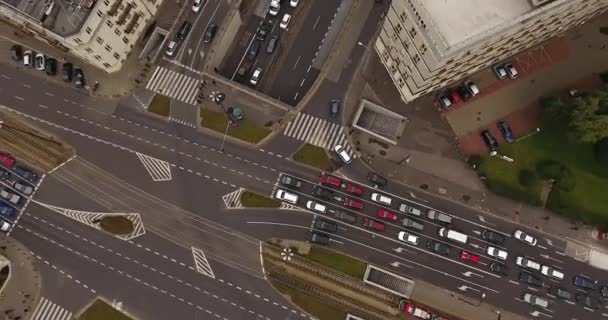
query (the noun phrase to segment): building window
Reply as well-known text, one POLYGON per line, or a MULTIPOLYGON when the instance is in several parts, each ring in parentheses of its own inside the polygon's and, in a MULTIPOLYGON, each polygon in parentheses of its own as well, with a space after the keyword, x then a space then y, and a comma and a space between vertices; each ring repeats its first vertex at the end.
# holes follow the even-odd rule
POLYGON ((74 42, 78 44, 82 44, 82 40, 80 38, 76 38, 75 37, 74 42))
POLYGON ((419 55, 417 53, 413 58, 414 63, 416 63, 420 62, 421 59, 419 55))
POLYGON ((99 61, 100 59, 101 61, 101 56, 99 55, 95 55, 94 58, 99 61))
POLYGON ((107 45, 104 47, 106 51, 111 52, 112 50, 111 46, 109 45, 107 45))
POLYGON ((87 34, 91 34, 92 33, 92 29, 89 27, 88 26, 85 30, 87 34))
POLYGON ((109 0, 104 0, 104 4, 107 6, 109 6, 110 2, 109 0))
POLYGON ((89 47, 88 47, 84 50, 88 53, 92 53, 94 51, 89 47))
POLYGON ((120 55, 119 54, 115 52, 113 55, 114 58, 118 60, 120 57, 120 55))
POLYGON ((103 66, 106 68, 109 68, 111 65, 109 63, 105 62, 104 64, 103 62, 103 66))
POLYGON ((127 37, 123 37, 123 39, 122 39, 125 44, 128 44, 129 40, 127 37))
POLYGON ((399 16, 399 17, 402 22, 405 22, 407 19, 407 15, 405 11, 403 11, 399 16))
POLYGON ((423 54, 426 53, 427 49, 426 45, 424 44, 422 44, 420 48, 420 52, 423 54))
POLYGON ((96 40, 97 43, 102 44, 103 44, 104 40, 100 37, 97 37, 96 40))
POLYGON ((101 10, 99 10, 98 9, 97 14, 100 18, 101 16, 102 18, 103 14, 101 10))
POLYGON ((115 30, 115 34, 119 36, 120 36, 121 32, 118 28, 116 29, 115 30))
POLYGON ((401 24, 397 24, 394 28, 394 29, 396 33, 400 33, 403 29, 402 25, 401 24))
POLYGON ((106 25, 111 28, 112 26, 113 28, 113 22, 109 20, 106 22, 106 25))
POLYGON ((412 27, 410 31, 409 32, 410 35, 413 39, 416 36, 417 32, 416 28, 412 27))

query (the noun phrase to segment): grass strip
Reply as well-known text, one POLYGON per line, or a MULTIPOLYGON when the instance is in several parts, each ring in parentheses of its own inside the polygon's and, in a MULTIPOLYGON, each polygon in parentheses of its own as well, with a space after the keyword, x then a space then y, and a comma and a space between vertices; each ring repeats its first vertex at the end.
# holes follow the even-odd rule
POLYGON ((363 279, 367 267, 367 263, 336 251, 316 246, 312 246, 307 258, 318 263, 333 269, 347 274, 359 279, 363 279))
POLYGON ((101 300, 97 300, 87 308, 80 316, 77 320, 134 320, 123 313, 117 310, 105 302, 101 300))
POLYGON ((320 169, 324 171, 334 171, 332 159, 329 158, 325 149, 309 144, 305 144, 293 155, 293 159, 298 162, 312 166, 320 169))
POLYGON ((105 231, 111 233, 115 235, 124 235, 132 233, 134 231, 134 227, 132 221, 125 217, 121 216, 105 216, 100 219, 99 223, 101 228, 105 231))
POLYGON ((163 117, 167 117, 170 115, 171 105, 171 99, 167 96, 159 94, 156 94, 153 98, 148 108, 148 112, 154 113, 163 117))
POLYGON ((234 138, 250 143, 255 144, 259 142, 271 133, 270 129, 258 126, 253 122, 246 119, 238 120, 235 127, 229 125, 227 129, 228 120, 227 115, 222 112, 211 111, 205 108, 201 108, 200 117, 201 115, 201 126, 215 131, 222 134, 226 133, 228 135, 234 138))
POLYGON ((241 194, 240 200, 242 204, 246 207, 263 208, 278 208, 281 204, 281 202, 264 196, 259 195, 252 192, 246 191, 241 194))

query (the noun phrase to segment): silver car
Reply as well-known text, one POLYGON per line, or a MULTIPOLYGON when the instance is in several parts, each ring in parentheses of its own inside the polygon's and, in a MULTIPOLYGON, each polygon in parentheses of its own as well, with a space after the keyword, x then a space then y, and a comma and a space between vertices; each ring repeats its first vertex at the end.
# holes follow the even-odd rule
POLYGON ((5 189, 0 190, 0 197, 5 200, 14 205, 15 205, 19 204, 21 200, 21 196, 18 195, 10 190, 5 188, 5 189))
POLYGON ((16 181, 13 185, 13 188, 18 191, 25 195, 31 195, 34 189, 33 188, 33 187, 20 181, 16 181))

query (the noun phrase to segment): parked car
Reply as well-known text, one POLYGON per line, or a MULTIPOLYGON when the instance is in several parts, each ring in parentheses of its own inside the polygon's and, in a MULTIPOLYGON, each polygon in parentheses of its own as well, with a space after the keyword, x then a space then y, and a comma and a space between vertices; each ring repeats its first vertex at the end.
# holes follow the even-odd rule
MULTIPOLYGON (((18 205, 21 201, 21 196, 17 194, 13 191, 7 188, 3 188, 0 192, 0 198, 4 199, 5 200, 14 205, 18 205)), ((3 215, 7 214, 11 214, 12 216, 12 211, 9 210, 14 209, 3 202, 0 202, 0 211, 3 215), (6 208, 2 207, 3 204, 6 208)))
POLYGON ((419 241, 420 241, 420 237, 418 236, 405 231, 400 231, 398 234, 398 239, 404 242, 409 243, 414 245, 418 245, 419 241))
POLYGON ((517 78, 518 74, 518 72, 515 67, 511 64, 505 64, 504 68, 505 68, 508 74, 509 78, 513 79, 517 78))
POLYGON ((251 76, 250 80, 250 84, 254 86, 257 85, 261 77, 263 69, 260 67, 259 67, 255 69, 251 76))
POLYGON ((504 66, 505 65, 496 65, 492 67, 492 68, 497 78, 500 80, 507 78, 508 74, 507 75, 507 71, 504 66))
POLYGON ((315 229, 323 231, 332 233, 336 233, 338 229, 337 223, 323 219, 317 219, 315 222, 314 227, 315 229))
POLYGON ((321 185, 322 184, 328 186, 330 186, 336 188, 340 188, 342 185, 342 181, 338 178, 331 175, 326 174, 322 174, 320 178, 321 185))
POLYGON ((563 280, 564 278, 564 273, 550 266, 543 265, 541 268, 541 274, 542 274, 548 277, 552 278, 556 280, 563 280))
POLYGON ((476 255, 464 250, 461 250, 460 255, 460 259, 464 261, 468 261, 471 262, 475 264, 479 263, 480 258, 478 257, 480 256, 476 255))
POLYGON ((543 298, 529 293, 525 293, 522 297, 523 300, 531 305, 536 307, 547 308, 549 305, 549 301, 543 298))
POLYGON ((492 271, 497 274, 499 274, 504 276, 508 276, 508 267, 505 265, 501 263, 496 262, 492 262, 489 267, 491 271, 492 271))
POLYGON ((367 218, 364 218, 363 226, 367 228, 372 229, 376 231, 384 231, 385 229, 385 225, 382 223, 372 219, 365 217, 367 218))
POLYGON ((255 60, 259 52, 260 46, 261 46, 261 42, 259 41, 254 41, 251 45, 247 54, 247 59, 250 60, 255 60))
POLYGON ((436 253, 441 255, 448 256, 450 253, 451 247, 448 245, 437 241, 431 240, 427 240, 426 244, 427 248, 436 253))
POLYGON ((453 218, 449 215, 432 209, 427 212, 427 217, 431 220, 439 222, 445 225, 447 225, 451 224, 452 219, 453 218))
POLYGON ((192 25, 190 22, 186 21, 185 20, 182 24, 175 37, 180 41, 184 41, 188 35, 192 27, 192 25))
POLYGON ((329 235, 328 237, 327 234, 323 233, 316 232, 312 232, 311 235, 310 242, 317 244, 324 245, 328 245, 330 241, 329 235))
POLYGON ((15 61, 19 61, 22 60, 23 56, 23 54, 22 47, 19 45, 13 45, 10 50, 10 58, 15 61))
POLYGON ((347 183, 346 186, 345 191, 348 193, 358 196, 362 196, 363 194, 363 189, 360 187, 356 185, 349 183, 347 183))
POLYGON ((327 209, 327 207, 323 204, 316 201, 309 200, 306 204, 306 208, 313 211, 321 213, 326 213, 327 209))
POLYGON ((371 194, 370 199, 373 201, 383 205, 390 206, 392 202, 392 198, 382 194, 374 192, 374 193, 371 194))
POLYGON ((343 205, 345 207, 351 208, 359 210, 362 209, 363 204, 361 202, 354 200, 350 198, 344 198, 343 205))
POLYGON ((377 211, 377 216, 380 218, 388 220, 395 221, 397 220, 397 215, 393 212, 390 211, 383 208, 379 208, 377 211))
POLYGON ((269 7, 269 11, 268 11, 270 15, 274 16, 278 15, 278 14, 280 10, 280 5, 278 0, 272 0, 270 3, 269 7))
POLYGON ((340 101, 335 99, 330 101, 329 110, 330 116, 330 120, 331 118, 332 122, 337 123, 338 121, 340 106, 340 101))
POLYGON ((282 18, 279 26, 280 26, 281 29, 286 30, 288 29, 289 24, 291 20, 291 15, 287 13, 285 13, 282 18))
POLYGON ((217 31, 217 25, 212 23, 212 24, 209 25, 206 30, 203 37, 203 41, 206 43, 209 43, 214 39, 216 31, 217 31))
POLYGON ((502 135, 506 142, 510 143, 516 140, 513 133, 508 123, 504 121, 499 121, 498 124, 499 129, 502 135))
POLYGON ((206 1, 207 0, 194 0, 193 6, 192 7, 192 11, 197 14, 204 5, 206 1))
POLYGON ((34 189, 34 188, 27 183, 25 183, 21 181, 15 181, 13 184, 13 188, 23 194, 27 196, 31 195, 33 193, 34 189))
POLYGON ((1 166, 10 168, 14 166, 15 164, 15 160, 13 156, 8 153, 6 153, 0 152, 0 164, 1 166))
POLYGON ((481 234, 483 239, 489 242, 500 245, 503 244, 506 239, 506 237, 502 234, 491 230, 485 229, 487 230, 483 230, 481 234))
POLYGON ((83 70, 79 68, 75 68, 74 70, 73 68, 73 75, 74 83, 77 88, 84 88, 86 84, 86 82, 83 70))
POLYGON ((453 104, 452 101, 447 93, 445 93, 437 95, 437 99, 441 106, 446 110, 451 108, 453 104))
POLYGON ((413 304, 413 303, 409 303, 405 305, 404 310, 406 313, 419 319, 424 319, 422 320, 430 319, 433 315, 428 311, 420 307, 413 304))
POLYGON ((473 81, 469 80, 465 82, 464 85, 471 94, 473 96, 479 95, 480 91, 477 86, 473 81))
POLYGON ((34 60, 36 70, 43 71, 45 70, 45 55, 42 53, 37 53, 34 60))
POLYGON ((601 302, 599 298, 590 295, 590 294, 582 292, 579 292, 575 294, 575 300, 579 303, 583 305, 588 308, 596 310, 600 308, 601 304, 601 302))
POLYGON ((23 62, 24 66, 29 67, 33 67, 34 65, 34 54, 32 50, 26 50, 23 55, 23 62))
POLYGON ((526 257, 521 256, 517 256, 515 261, 516 265, 517 265, 525 269, 527 269, 535 271, 540 271, 541 267, 541 265, 537 262, 533 260, 526 257))
POLYGON ((47 75, 51 76, 55 76, 57 73, 57 60, 53 58, 47 58, 45 64, 45 71, 47 75))
POLYGON ((558 298, 565 300, 572 301, 574 297, 573 297, 572 293, 561 287, 555 286, 551 286, 548 290, 549 293, 557 297, 558 298))
POLYGON ((537 239, 530 235, 520 230, 516 230, 513 234, 514 238, 515 238, 531 246, 536 246, 537 242, 537 239))
POLYGON ((481 132, 481 135, 485 143, 490 150, 491 151, 496 151, 498 148, 498 143, 494 136, 491 134, 489 130, 485 130, 481 132))
POLYGON ((280 180, 283 185, 297 189, 300 189, 302 185, 302 181, 291 176, 287 175, 283 175, 280 180))
POLYGON ((352 158, 351 157, 342 145, 336 145, 334 148, 334 150, 338 157, 342 162, 346 164, 350 164, 352 162, 352 158))
POLYGON ((273 36, 269 41, 266 48, 266 52, 269 54, 272 54, 278 45, 279 41, 279 36, 273 36))
POLYGON ((256 37, 257 40, 264 41, 266 37, 270 31, 272 27, 272 21, 269 20, 265 20, 260 26, 257 32, 256 37))
POLYGON ((179 43, 175 40, 173 40, 169 42, 166 49, 166 55, 170 57, 174 56, 177 51, 179 43))
POLYGON ((507 251, 500 249, 497 248, 492 246, 488 246, 486 252, 489 256, 505 261, 506 260, 508 255, 507 251))
POLYGON ((10 229, 12 225, 6 221, 0 220, 0 231, 4 232, 8 232, 10 229))
POLYGON ((288 202, 292 204, 297 204, 299 197, 295 194, 282 189, 277 189, 276 193, 275 194, 275 198, 279 200, 288 202))
POLYGON ((70 63, 64 63, 62 66, 62 80, 66 82, 71 82, 72 80, 73 69, 73 65, 70 63))
POLYGON ((351 224, 356 224, 357 220, 357 215, 339 210, 335 210, 334 214, 334 218, 338 219, 339 220, 344 221, 351 224))
POLYGON ((334 196, 334 195, 333 191, 330 190, 319 186, 315 186, 312 191, 312 195, 318 198, 320 198, 328 201, 332 199, 334 196))
POLYGON ((536 287, 542 287, 543 285, 543 281, 539 278, 527 272, 520 272, 519 277, 519 281, 530 285, 536 287))
POLYGON ((367 177, 369 181, 373 183, 375 188, 381 189, 386 186, 388 182, 387 179, 373 172, 370 172, 367 177))
POLYGON ((456 89, 456 92, 459 94, 463 101, 467 101, 471 99, 472 97, 472 95, 468 89, 464 86, 461 86, 456 89))
POLYGON ((404 203, 401 203, 399 206, 399 210, 400 212, 409 214, 420 217, 422 215, 422 211, 419 209, 408 205, 404 203))
POLYGON ((424 225, 421 223, 415 220, 407 218, 403 218, 402 223, 402 225, 406 228, 417 231, 418 232, 422 232, 424 229, 424 225))
POLYGON ((32 170, 24 166, 18 165, 13 168, 15 173, 28 181, 32 182, 36 182, 38 179, 38 175, 32 170))
POLYGON ((587 277, 580 275, 578 275, 573 278, 573 281, 574 285, 580 288, 588 290, 593 290, 593 292, 596 288, 597 281, 595 281, 587 277))

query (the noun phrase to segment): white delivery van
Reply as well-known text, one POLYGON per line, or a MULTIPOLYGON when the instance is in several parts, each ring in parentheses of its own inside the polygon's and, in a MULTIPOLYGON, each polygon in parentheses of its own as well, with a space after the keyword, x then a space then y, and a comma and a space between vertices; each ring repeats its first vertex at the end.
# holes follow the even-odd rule
POLYGON ((464 244, 466 244, 468 239, 468 236, 460 232, 443 227, 439 229, 439 236, 446 238, 450 240, 464 244))

